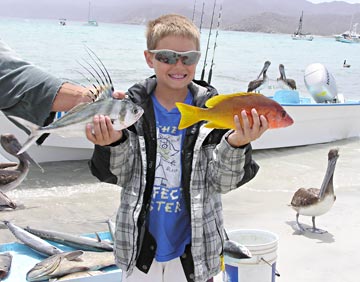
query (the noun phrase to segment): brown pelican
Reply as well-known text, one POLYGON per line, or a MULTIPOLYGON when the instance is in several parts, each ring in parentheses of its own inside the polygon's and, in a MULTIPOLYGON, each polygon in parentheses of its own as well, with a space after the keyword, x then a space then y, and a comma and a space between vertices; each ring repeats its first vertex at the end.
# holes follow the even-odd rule
POLYGON ((282 64, 279 65, 280 77, 276 79, 278 83, 280 88, 290 89, 292 90, 296 90, 296 84, 295 80, 286 78, 284 67, 284 65, 282 64))
POLYGON ((248 85, 247 93, 248 92, 255 92, 260 90, 264 88, 268 85, 269 81, 269 79, 266 73, 271 63, 270 61, 266 61, 264 64, 263 68, 258 76, 256 80, 251 81, 248 85), (262 75, 262 79, 261 77, 262 75))
POLYGON ((0 164, 0 191, 5 193, 13 189, 19 185, 25 178, 29 170, 29 162, 35 163, 37 165, 42 169, 29 155, 25 152, 19 155, 16 155, 22 146, 13 134, 3 134, 0 138, 1 145, 8 153, 18 158, 19 162, 18 164, 14 163, 4 163, 0 164))
POLYGON ((297 212, 296 217, 296 221, 298 226, 301 231, 306 231, 300 224, 298 220, 300 214, 306 216, 312 216, 313 227, 309 230, 314 233, 325 233, 326 231, 316 228, 315 223, 315 217, 324 214, 331 209, 336 199, 334 192, 333 181, 333 176, 335 168, 336 163, 339 156, 338 153, 338 149, 331 149, 328 154, 328 164, 324 179, 322 185, 320 189, 314 188, 304 189, 306 188, 301 188, 296 191, 292 199, 291 204, 292 208, 297 212))

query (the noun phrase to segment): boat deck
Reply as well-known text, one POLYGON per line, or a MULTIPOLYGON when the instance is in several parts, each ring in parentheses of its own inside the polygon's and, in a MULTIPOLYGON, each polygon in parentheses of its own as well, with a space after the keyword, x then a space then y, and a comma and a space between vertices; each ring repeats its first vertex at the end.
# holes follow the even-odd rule
MULTIPOLYGON (((9 282, 15 282, 26 281, 26 273, 37 263, 45 259, 45 258, 25 245, 20 243, 14 242, 0 245, 0 253, 5 252, 11 253, 13 257, 10 272, 8 276, 2 281, 9 282)), ((101 282, 105 281, 110 282, 121 282, 121 270, 114 266, 103 269, 104 274, 96 276, 80 278, 70 279, 65 281, 78 282, 101 282)), ((70 251, 74 250, 73 248, 52 242, 50 243, 65 251, 70 251)), ((100 232, 99 235, 101 239, 110 239, 110 236, 109 232, 100 232)), ((87 234, 83 236, 94 237, 94 234, 87 234)))

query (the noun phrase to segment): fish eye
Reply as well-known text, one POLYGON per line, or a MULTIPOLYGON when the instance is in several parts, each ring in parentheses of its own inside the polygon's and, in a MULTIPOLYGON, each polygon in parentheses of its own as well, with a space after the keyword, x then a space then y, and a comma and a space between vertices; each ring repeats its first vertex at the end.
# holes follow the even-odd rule
POLYGON ((281 116, 283 117, 281 118, 285 118, 287 114, 286 111, 282 111, 281 116))
POLYGON ((137 114, 139 112, 138 109, 135 108, 133 111, 134 114, 137 114))

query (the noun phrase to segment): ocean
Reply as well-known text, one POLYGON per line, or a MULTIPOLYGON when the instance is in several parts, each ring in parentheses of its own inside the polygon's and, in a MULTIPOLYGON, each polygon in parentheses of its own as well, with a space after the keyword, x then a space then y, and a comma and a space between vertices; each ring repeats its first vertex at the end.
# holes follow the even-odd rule
MULTIPOLYGON (((299 90, 303 96, 310 96, 304 84, 304 70, 311 63, 323 63, 335 79, 338 87, 338 92, 343 94, 347 99, 360 99, 360 58, 359 54, 360 44, 348 44, 336 42, 334 38, 317 37, 312 41, 298 41, 292 40, 289 34, 270 34, 227 31, 219 30, 217 39, 216 30, 212 30, 206 62, 205 57, 209 33, 209 29, 201 29, 201 43, 202 57, 198 65, 196 79, 200 79, 205 62, 205 80, 213 62, 213 72, 211 83, 217 88, 219 92, 224 94, 245 91, 249 82, 256 79, 265 61, 269 60, 271 64, 267 74, 271 80, 269 90, 263 90, 264 94, 269 94, 276 85, 276 80, 279 76, 278 64, 284 64, 287 78, 295 79, 299 90), (346 59, 351 68, 343 68, 343 61, 346 59), (216 38, 216 45, 214 54, 214 48, 216 38)), ((102 23, 97 27, 86 26, 80 22, 67 22, 67 26, 62 26, 55 20, 0 19, 0 38, 6 42, 24 58, 60 77, 86 84, 86 80, 75 71, 85 72, 77 61, 90 61, 83 45, 90 47, 101 59, 109 71, 117 90, 125 90, 135 83, 153 74, 146 64, 142 52, 146 49, 145 32, 145 25, 133 25, 102 23)))

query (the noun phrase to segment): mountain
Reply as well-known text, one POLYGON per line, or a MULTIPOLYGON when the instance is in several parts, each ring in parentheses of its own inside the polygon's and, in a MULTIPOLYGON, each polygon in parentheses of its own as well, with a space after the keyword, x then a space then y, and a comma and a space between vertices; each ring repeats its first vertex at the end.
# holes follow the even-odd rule
MULTIPOLYGON (((221 29, 256 32, 279 33, 292 33, 296 30, 301 12, 304 11, 303 26, 303 31, 319 35, 330 35, 340 33, 349 29, 351 23, 360 22, 360 4, 351 4, 341 1, 337 1, 326 3, 314 4, 305 0, 227 0, 217 1, 223 3, 221 22, 221 29)), ((214 2, 195 0, 189 1, 185 6, 184 1, 154 0, 133 0, 129 1, 107 0, 91 0, 91 16, 100 22, 108 22, 138 24, 144 24, 149 20, 166 13, 179 13, 192 18, 194 13, 194 21, 198 26, 209 27, 213 12, 214 2), (205 4, 202 12, 203 3, 205 4)), ((49 19, 67 18, 69 20, 86 21, 88 13, 88 0, 10 0, 0 0, 0 17, 40 18, 49 19)), ((214 26, 218 20, 219 5, 217 5, 214 14, 214 26)))

